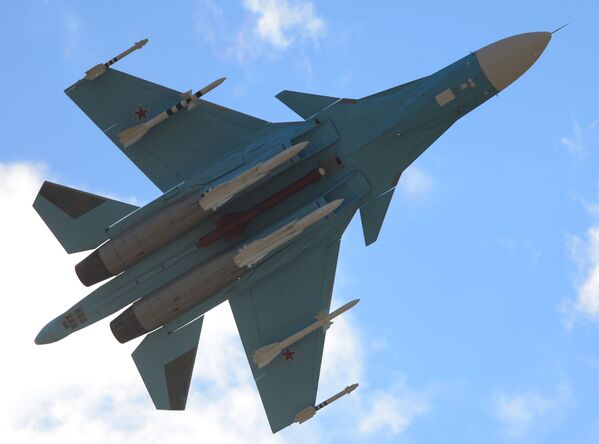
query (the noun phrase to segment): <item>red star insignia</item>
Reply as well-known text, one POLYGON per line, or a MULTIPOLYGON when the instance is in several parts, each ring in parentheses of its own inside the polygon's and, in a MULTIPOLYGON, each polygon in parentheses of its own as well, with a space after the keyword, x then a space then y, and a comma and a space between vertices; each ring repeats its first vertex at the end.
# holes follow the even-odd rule
POLYGON ((284 358, 284 362, 291 361, 289 360, 293 361, 294 359, 295 352, 290 350, 288 347, 286 350, 281 353, 284 358))
POLYGON ((147 114, 149 110, 144 108, 140 105, 137 110, 132 113, 136 114, 138 116, 138 120, 145 119, 147 119, 147 114))

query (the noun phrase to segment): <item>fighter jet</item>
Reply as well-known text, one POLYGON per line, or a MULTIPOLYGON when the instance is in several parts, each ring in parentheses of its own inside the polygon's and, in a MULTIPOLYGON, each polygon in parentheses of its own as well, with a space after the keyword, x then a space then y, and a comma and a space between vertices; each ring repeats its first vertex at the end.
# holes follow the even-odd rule
POLYGON ((85 77, 65 90, 66 94, 164 194, 142 207, 45 181, 32 205, 68 253, 94 250, 74 268, 78 277, 86 287, 109 280, 47 324, 34 340, 38 344, 53 343, 123 309, 110 323, 111 331, 121 344, 145 335, 132 356, 156 409, 185 410, 204 314, 228 300, 272 431, 309 420, 319 409, 356 388, 354 383, 318 406, 316 399, 325 335, 332 319, 355 305, 357 300, 331 312, 331 298, 341 236, 355 213, 359 210, 366 246, 376 241, 401 173, 459 119, 502 91, 535 63, 550 41, 552 32, 532 32, 512 36, 486 46, 431 75, 356 100, 284 90, 275 96, 304 120, 274 124, 209 102, 200 98, 223 82, 222 78, 195 92, 184 93, 117 71, 110 66, 147 43, 144 39, 110 61, 91 68, 85 77))

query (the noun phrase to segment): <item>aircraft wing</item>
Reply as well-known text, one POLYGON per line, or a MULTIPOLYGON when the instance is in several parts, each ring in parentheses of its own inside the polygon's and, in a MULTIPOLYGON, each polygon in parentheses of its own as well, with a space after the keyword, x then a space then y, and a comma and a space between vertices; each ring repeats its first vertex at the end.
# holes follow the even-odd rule
POLYGON ((312 323, 320 312, 329 313, 335 272, 339 248, 339 237, 333 237, 330 242, 305 251, 297 257, 260 280, 245 291, 229 299, 242 342, 273 433, 290 425, 301 410, 315 405, 325 336, 323 330, 319 329, 293 344, 278 357, 261 369, 252 360, 253 351, 263 346, 280 341, 312 323))
POLYGON ((159 114, 182 100, 182 93, 110 68, 104 74, 92 81, 83 79, 66 89, 66 93, 82 110, 124 153, 146 176, 164 192, 192 176, 196 172, 223 155, 242 139, 264 126, 267 122, 203 100, 198 100, 198 106, 191 110, 182 110, 150 131, 138 142, 127 148, 122 147, 118 139, 119 132, 144 122, 159 114))

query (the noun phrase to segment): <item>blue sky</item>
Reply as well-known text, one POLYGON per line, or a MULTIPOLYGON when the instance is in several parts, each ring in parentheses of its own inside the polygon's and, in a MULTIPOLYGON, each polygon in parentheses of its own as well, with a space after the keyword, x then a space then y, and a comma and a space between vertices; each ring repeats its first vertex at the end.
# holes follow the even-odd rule
POLYGON ((3 53, 0 161, 0 203, 10 216, 1 222, 2 269, 9 271, 1 290, 11 310, 32 309, 25 322, 9 321, 19 339, 2 341, 13 355, 2 390, 8 394, 0 435, 32 442, 51 442, 86 430, 99 440, 138 442, 169 441, 188 442, 218 438, 225 442, 245 442, 251 434, 263 442, 301 442, 306 436, 325 442, 599 443, 599 420, 599 147, 597 3, 593 2, 502 1, 501 5, 475 1, 367 2, 280 0, 197 0, 154 4, 58 1, 3 2, 0 6, 0 39, 3 53), (78 188, 144 203, 158 196, 158 191, 62 93, 92 66, 109 59, 136 41, 148 36, 150 44, 116 65, 117 69, 184 91, 198 88, 225 74, 227 81, 210 94, 209 100, 274 122, 298 119, 273 96, 285 88, 355 99, 431 73, 493 41, 520 32, 553 30, 567 21, 572 24, 555 36, 536 65, 512 86, 461 120, 427 151, 402 177, 378 242, 365 249, 358 217, 343 237, 335 294, 336 305, 358 296, 363 302, 328 336, 321 399, 352 382, 362 383, 356 394, 326 409, 314 420, 271 437, 228 313, 215 314, 224 322, 204 329, 188 413, 174 417, 152 411, 126 349, 113 341, 105 323, 43 350, 33 347, 33 337, 45 322, 86 294, 70 268, 80 259, 65 254, 29 207, 42 179, 49 178, 78 188), (68 370, 57 356, 81 360, 68 370), (231 417, 249 416, 234 427, 226 426, 231 417))

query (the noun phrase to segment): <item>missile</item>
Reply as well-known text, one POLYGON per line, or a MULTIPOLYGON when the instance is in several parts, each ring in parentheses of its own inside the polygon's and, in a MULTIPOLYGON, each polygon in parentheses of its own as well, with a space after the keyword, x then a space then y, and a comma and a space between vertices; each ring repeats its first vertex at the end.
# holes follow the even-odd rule
POLYGON ((229 200, 236 194, 260 180, 276 168, 296 155, 308 146, 308 141, 296 144, 280 153, 268 160, 260 163, 240 175, 209 190, 200 200, 200 206, 205 210, 215 210, 229 200))
POLYGON ((216 229, 202 237, 196 245, 199 248, 203 248, 208 247, 222 238, 233 239, 239 235, 250 221, 258 216, 262 213, 277 205, 308 186, 320 180, 326 173, 323 168, 316 168, 288 186, 246 211, 229 213, 220 218, 216 223, 217 227, 216 229))
POLYGON ((317 405, 313 407, 308 407, 300 411, 295 417, 294 421, 300 424, 310 419, 315 415, 317 411, 321 409, 335 401, 344 395, 349 394, 360 385, 356 383, 347 387, 332 397, 317 405))
POLYGON ((344 199, 338 199, 319 208, 301 219, 292 221, 264 238, 256 240, 247 245, 243 246, 233 258, 238 267, 246 267, 250 268, 275 249, 301 234, 306 229, 310 226, 328 215, 341 205, 344 199))
POLYGON ((87 71, 85 77, 88 81, 91 81, 105 73, 108 67, 115 63, 136 50, 141 49, 149 41, 147 38, 137 42, 132 46, 125 51, 115 57, 107 62, 98 64, 92 68, 87 71))
POLYGON ((198 98, 204 95, 224 82, 226 78, 224 77, 214 81, 205 87, 193 94, 189 92, 183 94, 184 99, 151 119, 145 122, 127 129, 119 133, 118 137, 121 144, 126 148, 136 143, 151 129, 169 118, 174 114, 183 108, 190 110, 197 106, 197 102, 198 98))
POLYGON ((320 314, 316 317, 316 321, 308 326, 292 335, 280 342, 273 343, 260 348, 255 351, 252 358, 254 363, 260 368, 262 368, 269 364, 273 359, 280 355, 282 351, 311 333, 322 327, 325 332, 332 324, 332 320, 357 304, 361 300, 355 299, 327 315, 320 314))

